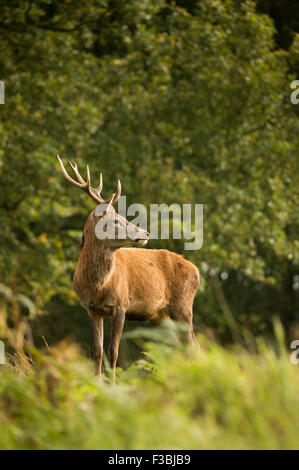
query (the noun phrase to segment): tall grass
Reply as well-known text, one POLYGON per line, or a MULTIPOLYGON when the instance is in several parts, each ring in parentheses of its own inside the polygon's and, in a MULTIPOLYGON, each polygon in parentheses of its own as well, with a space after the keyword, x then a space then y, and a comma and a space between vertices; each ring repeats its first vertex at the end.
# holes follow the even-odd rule
POLYGON ((15 358, 14 365, 0 366, 0 449, 235 449, 299 449, 299 366, 292 365, 280 339, 278 347, 272 348, 260 343, 258 353, 253 354, 241 347, 230 351, 201 339, 205 346, 200 350, 175 348, 168 344, 148 342, 145 346, 145 357, 125 371, 118 370, 118 383, 115 387, 108 384, 99 385, 91 370, 91 363, 82 357, 74 345, 65 343, 44 353, 33 350, 27 363, 25 356, 15 358))

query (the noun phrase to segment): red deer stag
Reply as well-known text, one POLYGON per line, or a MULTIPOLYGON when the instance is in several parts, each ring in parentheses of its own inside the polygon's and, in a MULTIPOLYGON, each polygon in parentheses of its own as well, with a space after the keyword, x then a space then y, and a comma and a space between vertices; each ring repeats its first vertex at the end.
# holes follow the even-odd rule
POLYGON ((149 238, 149 233, 143 229, 134 225, 118 214, 112 206, 118 201, 121 191, 121 185, 119 179, 117 190, 109 199, 105 200, 101 197, 102 183, 102 173, 100 177, 100 183, 97 189, 91 187, 89 167, 87 165, 87 180, 82 179, 76 164, 68 162, 77 180, 69 176, 59 156, 58 157, 61 169, 66 179, 75 186, 85 191, 97 204, 102 211, 99 217, 96 208, 89 214, 83 230, 81 251, 73 281, 73 288, 86 309, 92 326, 94 338, 94 351, 96 366, 96 374, 101 375, 103 348, 103 316, 111 317, 112 323, 108 357, 113 373, 113 382, 115 382, 115 371, 120 340, 125 320, 148 320, 153 324, 158 324, 165 317, 185 324, 187 328, 185 333, 187 341, 196 343, 192 322, 192 310, 194 297, 199 285, 199 273, 197 267, 179 255, 164 249, 158 250, 139 248, 123 248, 127 245, 144 246, 149 238), (113 224, 117 235, 114 239, 96 236, 96 226, 101 218, 102 223, 113 224), (120 229, 125 230, 125 237, 117 238, 120 229))

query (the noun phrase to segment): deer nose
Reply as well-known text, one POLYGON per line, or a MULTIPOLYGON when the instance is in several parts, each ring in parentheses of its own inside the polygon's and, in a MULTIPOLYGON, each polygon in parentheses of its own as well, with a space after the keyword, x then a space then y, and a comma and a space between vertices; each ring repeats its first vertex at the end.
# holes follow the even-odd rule
POLYGON ((147 238, 148 240, 150 236, 150 233, 145 230, 140 228, 141 227, 136 226, 135 229, 136 232, 138 232, 142 231, 143 233, 147 238))

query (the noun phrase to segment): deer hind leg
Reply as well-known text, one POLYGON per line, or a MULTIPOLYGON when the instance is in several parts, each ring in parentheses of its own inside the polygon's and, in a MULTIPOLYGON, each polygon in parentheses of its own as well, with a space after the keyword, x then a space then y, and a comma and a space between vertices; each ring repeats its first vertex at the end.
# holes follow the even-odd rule
POLYGON ((115 313, 112 318, 111 333, 110 343, 108 349, 108 357, 110 365, 113 371, 113 384, 115 384, 116 366, 118 356, 119 346, 120 341, 123 329, 125 318, 125 311, 120 310, 115 313))
POLYGON ((103 354, 103 341, 104 337, 103 324, 103 316, 95 315, 88 312, 93 331, 94 343, 94 348, 95 368, 95 372, 99 377, 101 383, 102 362, 103 354))
POLYGON ((199 344, 197 340, 193 329, 192 312, 192 307, 181 305, 178 303, 175 305, 169 306, 168 311, 171 319, 178 322, 187 327, 186 330, 182 334, 182 338, 184 343, 190 343, 199 346, 199 344))

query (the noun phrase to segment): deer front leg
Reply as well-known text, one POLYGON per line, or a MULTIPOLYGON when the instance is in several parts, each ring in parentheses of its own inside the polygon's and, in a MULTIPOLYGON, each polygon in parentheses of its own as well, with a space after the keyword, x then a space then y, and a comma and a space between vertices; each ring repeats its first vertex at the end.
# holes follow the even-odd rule
POLYGON ((111 332, 111 336, 108 351, 108 357, 110 366, 113 370, 113 384, 115 384, 115 380, 116 366, 118 355, 119 345, 123 329, 125 318, 125 310, 119 310, 115 312, 112 318, 111 332))
POLYGON ((94 343, 94 347, 95 369, 95 374, 99 376, 99 379, 101 383, 102 362, 103 354, 103 340, 104 336, 103 325, 103 316, 95 315, 90 313, 89 316, 93 331, 94 343))

